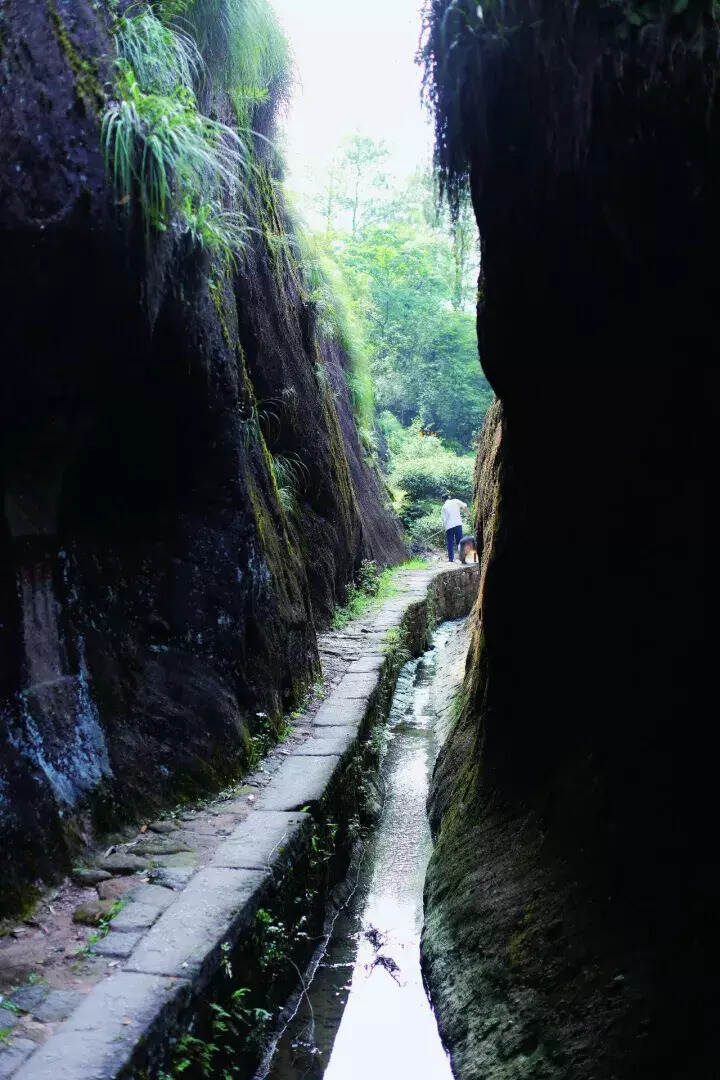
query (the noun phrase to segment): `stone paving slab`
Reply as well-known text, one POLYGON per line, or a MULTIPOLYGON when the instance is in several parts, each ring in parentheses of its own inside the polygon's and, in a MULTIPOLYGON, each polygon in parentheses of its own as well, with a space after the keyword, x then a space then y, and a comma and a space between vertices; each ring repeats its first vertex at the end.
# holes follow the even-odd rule
POLYGON ((337 701, 333 696, 321 706, 314 720, 314 727, 333 726, 345 726, 354 725, 357 729, 364 719, 366 711, 365 703, 361 700, 346 699, 337 701))
POLYGON ((402 621, 403 615, 400 613, 386 616, 375 624, 376 628, 384 632, 390 629, 394 629, 399 627, 402 621))
POLYGON ((341 727, 327 727, 320 730, 304 743, 291 751, 289 756, 338 756, 342 757, 352 750, 357 740, 357 728, 353 725, 341 727))
MULTIPOLYGON (((9 1045, 0 1044, 0 1080, 5 1080, 14 1075, 19 1075, 16 1071, 21 1064, 36 1050, 37 1044, 31 1040, 24 1038, 14 1038, 9 1041, 9 1045)), ((44 1080, 48 1080, 49 1074, 45 1073, 44 1080)))
POLYGON ((308 832, 311 819, 307 813, 293 812, 292 813, 260 809, 238 827, 229 839, 219 846, 212 860, 211 866, 260 870, 268 870, 284 867, 301 844, 308 832))
POLYGON ((172 906, 159 919, 134 951, 126 970, 148 974, 174 976, 192 979, 196 989, 202 989, 219 965, 222 941, 234 945, 242 929, 250 926, 265 894, 270 874, 264 871, 208 867, 198 873, 172 906))
POLYGON ((98 955, 126 959, 131 955, 133 949, 142 936, 140 932, 118 932, 111 930, 108 934, 94 945, 93 949, 98 955))
POLYGON ((370 698, 376 691, 378 684, 378 671, 372 672, 349 674, 345 675, 335 689, 333 696, 342 699, 361 699, 366 707, 370 698))
POLYGON ((42 1022, 53 1023, 65 1020, 81 1003, 86 995, 80 991, 53 989, 48 996, 33 1012, 34 1019, 42 1022))
POLYGON ((133 973, 121 972, 98 984, 50 1040, 40 1047, 16 1074, 18 1080, 110 1080, 117 1075, 119 1067, 128 1060, 134 1047, 152 1031, 161 1013, 167 1021, 168 1013, 177 1011, 188 998, 190 986, 187 981, 133 973))
POLYGON ((352 675, 362 673, 376 673, 380 671, 384 665, 385 658, 382 653, 373 653, 359 658, 350 664, 347 674, 352 675))
POLYGON ((274 775, 271 782, 258 798, 257 809, 292 811, 314 804, 322 798, 340 765, 340 756, 292 757, 288 756, 274 775))
POLYGON ((144 904, 150 904, 156 906, 164 911, 175 899, 172 890, 155 884, 148 884, 142 886, 133 892, 132 899, 136 902, 144 904))
POLYGON ((132 901, 119 912, 112 921, 112 930, 116 932, 124 932, 144 930, 150 927, 164 910, 158 905, 132 901))
POLYGON ((153 860, 155 867, 176 868, 194 868, 198 865, 200 857, 197 851, 186 851, 162 856, 156 856, 153 860))
POLYGON ((180 868, 176 867, 162 867, 151 871, 148 875, 153 882, 170 890, 182 891, 195 874, 195 868, 189 867, 180 868))

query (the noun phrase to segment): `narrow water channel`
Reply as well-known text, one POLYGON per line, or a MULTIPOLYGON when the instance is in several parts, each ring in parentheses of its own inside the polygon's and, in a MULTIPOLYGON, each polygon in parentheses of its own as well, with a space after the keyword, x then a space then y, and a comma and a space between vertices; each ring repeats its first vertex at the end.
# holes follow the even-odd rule
POLYGON ((260 1074, 270 1080, 416 1080, 452 1080, 452 1074, 422 982, 419 950, 423 916, 423 883, 432 845, 425 810, 430 776, 439 747, 438 734, 443 708, 461 676, 465 645, 463 620, 444 624, 435 633, 432 648, 402 669, 390 714, 381 768, 385 796, 381 818, 367 848, 354 892, 336 920, 327 949, 296 1014, 280 1040, 268 1070, 260 1074))

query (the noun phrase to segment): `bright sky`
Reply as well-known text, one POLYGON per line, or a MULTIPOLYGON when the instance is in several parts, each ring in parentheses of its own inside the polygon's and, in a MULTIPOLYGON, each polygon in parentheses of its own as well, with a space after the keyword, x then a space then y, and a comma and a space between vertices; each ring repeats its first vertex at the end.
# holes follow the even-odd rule
POLYGON ((401 176, 408 175, 430 156, 431 134, 427 116, 420 104, 421 69, 414 63, 420 32, 420 13, 424 0, 270 0, 289 37, 295 61, 296 84, 285 137, 290 187, 305 188, 311 175, 323 171, 342 136, 356 131, 387 141, 393 153, 387 168, 401 176))

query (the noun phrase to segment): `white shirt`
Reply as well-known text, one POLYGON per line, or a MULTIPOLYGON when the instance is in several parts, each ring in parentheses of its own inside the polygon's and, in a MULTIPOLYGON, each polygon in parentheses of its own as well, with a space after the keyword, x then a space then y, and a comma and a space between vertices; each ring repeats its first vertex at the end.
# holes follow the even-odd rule
POLYGON ((445 531, 463 524, 460 512, 461 508, 467 509, 467 504, 457 499, 447 499, 442 506, 442 515, 443 527, 445 531))

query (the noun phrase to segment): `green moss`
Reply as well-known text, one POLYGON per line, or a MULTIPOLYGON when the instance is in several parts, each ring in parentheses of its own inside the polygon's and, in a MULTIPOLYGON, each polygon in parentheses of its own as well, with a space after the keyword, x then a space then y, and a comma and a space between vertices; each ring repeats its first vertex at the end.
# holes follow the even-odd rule
POLYGON ((299 292, 300 286, 297 265, 290 255, 291 241, 287 231, 285 217, 278 197, 277 182, 272 176, 267 166, 261 166, 254 171, 254 203, 269 260, 273 271, 273 276, 283 299, 286 317, 290 318, 294 313, 287 302, 286 296, 285 279, 286 273, 290 273, 299 292))
POLYGON ((527 930, 517 930, 511 937, 508 946, 508 961, 511 968, 517 968, 521 966, 524 960, 524 944, 527 934, 527 930))
MULTIPOLYGON (((275 478, 273 462, 257 418, 257 403, 253 386, 245 365, 243 352, 239 350, 242 379, 248 404, 249 414, 244 421, 247 436, 246 455, 246 482, 260 548, 265 559, 272 584, 272 593, 283 620, 289 626, 297 626, 308 618, 303 591, 304 569, 297 545, 289 536, 289 523, 275 478), (259 484, 251 465, 254 459, 257 463, 258 454, 262 456, 267 493, 259 484)), ((316 672, 293 672, 289 703, 292 709, 302 698, 316 672)))
MULTIPOLYGON (((342 528, 346 536, 352 536, 355 522, 359 519, 359 512, 350 476, 344 441, 340 427, 332 391, 327 381, 318 380, 321 393, 325 425, 329 437, 333 486, 338 496, 338 505, 342 515, 342 528)), ((322 366, 322 360, 318 355, 317 363, 322 366)))
POLYGON ((232 348, 235 343, 232 336, 227 322, 223 290, 223 286, 221 282, 211 278, 208 281, 208 288, 209 294, 214 306, 221 331, 223 339, 228 347, 232 348))
POLYGON ((509 966, 513 969, 517 969, 523 965, 525 961, 525 949, 526 943, 533 917, 533 907, 531 904, 525 912, 518 928, 511 936, 509 940, 507 953, 509 966))
POLYGON ((46 5, 60 49, 65 57, 74 77, 75 94, 79 102, 87 104, 92 110, 98 112, 104 107, 105 97, 99 79, 99 68, 96 60, 88 60, 83 57, 74 44, 52 0, 46 0, 46 5))
POLYGON ((3 882, 3 893, 0 904, 0 916, 5 914, 13 917, 13 923, 27 919, 34 911, 40 898, 40 889, 34 884, 30 884, 24 881, 12 881, 3 882))

